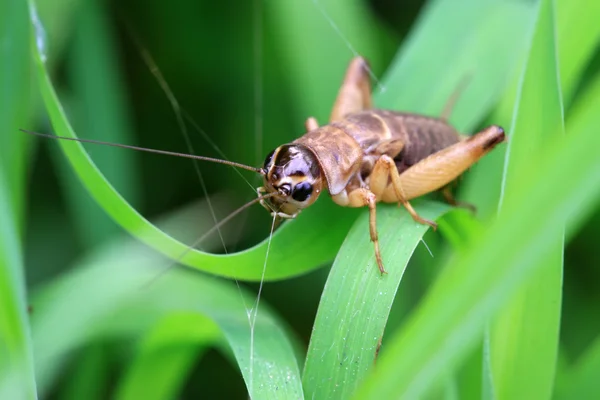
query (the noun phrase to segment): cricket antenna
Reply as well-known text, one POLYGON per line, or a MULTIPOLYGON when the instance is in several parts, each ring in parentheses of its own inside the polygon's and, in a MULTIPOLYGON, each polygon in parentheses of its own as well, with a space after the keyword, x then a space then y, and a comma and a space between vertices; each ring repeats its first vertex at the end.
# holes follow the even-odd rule
POLYGON ((455 106, 461 96, 473 77, 473 73, 467 73, 462 77, 454 89, 447 101, 440 116, 440 119, 446 122, 448 121, 455 106))
POLYGON ((161 150, 146 148, 130 145, 121 144, 89 139, 74 138, 42 133, 20 129, 20 131, 31 135, 53 139, 59 139, 85 143, 89 143, 116 147, 129 149, 152 153, 174 156, 218 163, 244 169, 264 175, 265 171, 261 168, 254 167, 239 163, 208 157, 194 155, 190 154, 173 152, 161 150))
POLYGON ((268 198, 275 196, 279 194, 278 192, 272 192, 259 196, 251 200, 232 212, 226 217, 220 221, 210 229, 201 236, 196 242, 193 247, 194 247, 204 241, 207 237, 232 219, 243 211, 247 209, 257 203, 268 198))
POLYGON ((278 192, 271 192, 266 194, 265 194, 251 200, 232 212, 225 218, 219 222, 206 232, 191 245, 182 253, 178 256, 176 260, 148 281, 144 286, 149 286, 167 272, 181 260, 187 254, 194 249, 210 235, 243 211, 265 199, 278 195, 278 192))

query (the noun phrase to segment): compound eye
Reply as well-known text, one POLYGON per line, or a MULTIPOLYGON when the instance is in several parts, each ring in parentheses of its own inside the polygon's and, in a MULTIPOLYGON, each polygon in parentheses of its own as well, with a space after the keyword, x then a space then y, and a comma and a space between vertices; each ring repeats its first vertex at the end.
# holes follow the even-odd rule
POLYGON ((300 183, 295 186, 292 194, 292 198, 297 201, 302 202, 309 198, 313 191, 313 185, 308 182, 305 181, 300 183))

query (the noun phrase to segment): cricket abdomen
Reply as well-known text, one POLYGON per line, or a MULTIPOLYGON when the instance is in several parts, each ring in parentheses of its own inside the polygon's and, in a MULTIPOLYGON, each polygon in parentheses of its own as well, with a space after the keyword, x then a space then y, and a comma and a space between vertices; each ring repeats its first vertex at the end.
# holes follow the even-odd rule
POLYGON ((385 110, 371 110, 352 114, 338 124, 346 126, 346 130, 359 144, 366 155, 381 155, 385 154, 393 158, 400 173, 428 156, 456 143, 461 140, 459 133, 451 126, 442 120, 424 116, 407 113, 396 112, 385 110), (403 146, 399 153, 394 154, 385 151, 399 148, 395 146, 381 147, 381 143, 387 142, 397 140, 402 142, 403 146))

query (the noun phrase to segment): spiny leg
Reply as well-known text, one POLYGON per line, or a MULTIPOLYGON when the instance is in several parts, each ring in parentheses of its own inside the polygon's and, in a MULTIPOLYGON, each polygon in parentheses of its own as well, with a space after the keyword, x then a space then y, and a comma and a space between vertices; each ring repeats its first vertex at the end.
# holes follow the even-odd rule
POLYGON ((371 88, 367 61, 361 57, 355 57, 350 63, 345 76, 344 80, 336 98, 330 118, 330 122, 338 121, 348 114, 372 108, 371 88))
MULTIPOLYGON (((415 221, 422 224, 426 224, 430 226, 435 230, 437 230, 437 223, 434 222, 425 218, 421 217, 407 200, 405 200, 400 202, 406 209, 415 221)), ((397 191, 396 187, 395 188, 397 191)))
POLYGON ((391 185, 395 193, 398 204, 404 206, 414 220, 422 224, 430 225, 433 229, 437 229, 437 224, 430 220, 423 218, 417 213, 409 202, 408 199, 404 193, 400 180, 400 176, 393 159, 386 155, 382 155, 376 162, 369 178, 369 187, 378 197, 382 197, 391 180, 391 185))
POLYGON ((310 117, 306 120, 305 125, 305 127, 308 133, 309 131, 315 130, 319 128, 319 125, 315 117, 310 117))
POLYGON ((374 245, 375 256, 378 267, 382 275, 387 273, 384 268, 380 251, 376 223, 376 197, 374 193, 364 188, 360 188, 352 191, 348 194, 349 206, 352 207, 357 207, 368 206, 369 210, 369 218, 370 238, 374 245))

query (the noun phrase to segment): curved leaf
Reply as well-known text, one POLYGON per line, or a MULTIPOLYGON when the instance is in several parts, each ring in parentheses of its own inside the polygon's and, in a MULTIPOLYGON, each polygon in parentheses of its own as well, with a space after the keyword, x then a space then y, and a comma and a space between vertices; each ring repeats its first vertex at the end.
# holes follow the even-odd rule
POLYGON ((221 337, 219 327, 210 319, 197 314, 183 313, 174 313, 167 316, 162 320, 146 335, 139 347, 136 356, 122 380, 117 390, 116 399, 157 399, 176 398, 178 390, 185 381, 194 361, 210 346, 215 344, 221 337))
MULTIPOLYGON (((349 398, 362 381, 375 362, 391 307, 407 264, 429 226, 416 223, 408 213, 395 206, 378 207, 378 229, 383 261, 388 274, 381 276, 374 258, 373 244, 370 240, 368 214, 362 214, 350 231, 335 260, 322 295, 310 342, 303 377, 303 382, 307 397, 349 398)), ((451 207, 435 202, 425 202, 416 207, 420 215, 434 221, 448 211, 451 207)))
POLYGON ((167 315, 186 313, 187 324, 176 321, 169 324, 170 335, 189 335, 189 326, 202 323, 204 315, 214 321, 228 342, 246 382, 252 398, 267 398, 276 394, 301 399, 302 393, 298 363, 294 354, 296 343, 291 343, 285 325, 274 314, 265 302, 261 303, 252 336, 246 308, 252 306, 254 297, 231 283, 182 270, 172 271, 147 287, 149 280, 156 275, 157 257, 138 246, 103 249, 101 257, 93 258, 43 290, 34 300, 33 333, 38 381, 42 390, 47 390, 50 383, 60 371, 60 364, 70 351, 97 337, 136 335, 154 326, 167 315))
POLYGON ((508 301, 514 293, 540 271, 538 262, 546 255, 548 243, 552 243, 558 231, 555 224, 568 216, 577 215, 578 219, 570 223, 580 225, 582 216, 591 211, 600 193, 600 160, 594 150, 600 143, 592 124, 578 131, 570 130, 568 137, 557 137, 550 140, 546 151, 533 157, 514 182, 518 195, 507 197, 503 205, 503 217, 491 224, 466 253, 459 256, 445 270, 402 330, 396 333, 378 362, 377 374, 372 374, 360 389, 357 398, 414 398, 426 392, 476 344, 482 333, 488 317, 508 301), (556 190, 556 182, 561 182, 561 190, 556 190))

